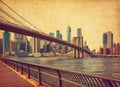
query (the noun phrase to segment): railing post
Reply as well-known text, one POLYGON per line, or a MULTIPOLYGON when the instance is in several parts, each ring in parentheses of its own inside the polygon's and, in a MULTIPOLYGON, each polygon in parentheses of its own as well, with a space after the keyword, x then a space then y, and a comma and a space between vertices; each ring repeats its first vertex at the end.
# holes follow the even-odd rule
POLYGON ((111 82, 110 80, 103 80, 106 84, 107 82, 107 86, 110 87, 114 87, 114 86, 111 82))
POLYGON ((39 66, 38 69, 38 82, 40 86, 42 85, 41 78, 41 74, 39 66))
POLYGON ((12 60, 12 68, 14 68, 14 62, 12 60))
POLYGON ((62 87, 62 84, 61 75, 59 71, 60 70, 57 70, 59 82, 59 87, 62 87))
POLYGON ((21 62, 21 74, 23 74, 23 64, 21 62))
POLYGON ((27 71, 28 77, 29 79, 30 77, 30 73, 29 64, 27 65, 28 69, 27 71))
POLYGON ((18 70, 18 62, 16 62, 17 66, 17 72, 18 70))
POLYGON ((14 70, 15 68, 15 61, 14 63, 14 70))

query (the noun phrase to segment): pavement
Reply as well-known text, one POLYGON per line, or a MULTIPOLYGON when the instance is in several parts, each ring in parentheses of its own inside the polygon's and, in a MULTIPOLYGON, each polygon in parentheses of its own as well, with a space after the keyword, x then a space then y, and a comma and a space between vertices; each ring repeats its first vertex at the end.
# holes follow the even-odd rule
POLYGON ((23 78, 18 74, 11 69, 5 64, 0 60, 0 87, 42 87, 40 86, 34 85, 25 79, 23 78))

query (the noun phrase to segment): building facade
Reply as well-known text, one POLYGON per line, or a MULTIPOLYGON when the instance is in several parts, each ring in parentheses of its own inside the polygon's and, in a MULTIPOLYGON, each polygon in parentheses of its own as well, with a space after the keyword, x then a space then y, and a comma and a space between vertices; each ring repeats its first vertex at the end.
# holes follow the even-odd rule
POLYGON ((67 41, 71 43, 71 27, 69 25, 67 28, 67 41))
POLYGON ((82 30, 83 29, 79 28, 77 30, 77 37, 82 37, 82 30))
POLYGON ((103 34, 103 54, 105 55, 112 54, 113 42, 113 33, 109 31, 103 34))
POLYGON ((54 33, 52 32, 50 32, 49 35, 54 37, 54 33))
POLYGON ((3 54, 5 55, 9 55, 10 49, 10 33, 6 31, 4 32, 3 33, 3 54))
POLYGON ((40 53, 40 39, 32 37, 30 40, 31 53, 33 54, 36 53, 40 53))
POLYGON ((15 53, 18 54, 21 48, 22 47, 20 47, 23 41, 23 35, 15 33, 14 32, 15 45, 15 53))
POLYGON ((29 51, 29 47, 28 49, 29 45, 29 42, 26 35, 19 34, 15 33, 14 35, 15 43, 15 52, 17 55, 20 51, 27 52, 29 51))
POLYGON ((113 46, 113 53, 111 54, 116 55, 120 55, 120 43, 114 43, 113 46))
POLYGON ((15 41, 10 40, 10 53, 11 55, 15 55, 15 41))
POLYGON ((58 29, 56 32, 56 38, 60 39, 60 31, 58 29))
MULTIPOLYGON (((56 38, 63 40, 62 39, 62 35, 58 29, 56 32, 56 38)), ((60 51, 62 48, 62 44, 60 44, 56 43, 56 48, 60 53, 60 51)))

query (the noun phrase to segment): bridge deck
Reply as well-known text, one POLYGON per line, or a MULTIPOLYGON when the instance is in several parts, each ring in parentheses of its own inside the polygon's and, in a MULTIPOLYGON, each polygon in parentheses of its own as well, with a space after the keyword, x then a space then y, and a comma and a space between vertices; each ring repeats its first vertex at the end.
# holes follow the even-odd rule
MULTIPOLYGON (((2 63, 4 62, 0 61, 0 87, 36 87, 36 86, 28 82, 28 81, 21 77, 16 73, 9 68, 4 64, 2 63)), ((39 85, 39 87, 40 87, 40 86, 39 85)))

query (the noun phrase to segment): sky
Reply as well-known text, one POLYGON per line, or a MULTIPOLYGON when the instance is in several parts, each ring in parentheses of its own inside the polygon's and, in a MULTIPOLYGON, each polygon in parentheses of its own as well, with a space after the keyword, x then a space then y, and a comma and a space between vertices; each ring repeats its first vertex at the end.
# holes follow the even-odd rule
MULTIPOLYGON (((46 33, 53 32, 55 33, 59 29, 63 36, 63 39, 66 40, 67 36, 66 37, 67 31, 67 27, 70 26, 72 30, 72 37, 76 36, 77 32, 77 28, 82 28, 82 34, 84 38, 84 41, 87 41, 87 43, 91 50, 93 49, 97 49, 98 50, 101 45, 102 47, 102 37, 103 33, 109 31, 113 32, 114 36, 114 42, 120 42, 120 38, 119 40, 120 34, 120 1, 118 0, 1 0, 3 1, 15 11, 30 22, 38 28, 40 29, 38 30, 46 33)), ((0 2, 0 7, 6 11, 17 19, 23 23, 27 26, 32 28, 34 28, 25 22, 12 12, 0 2)), ((14 22, 14 21, 9 18, 0 12, 0 15, 9 21, 14 22)))

